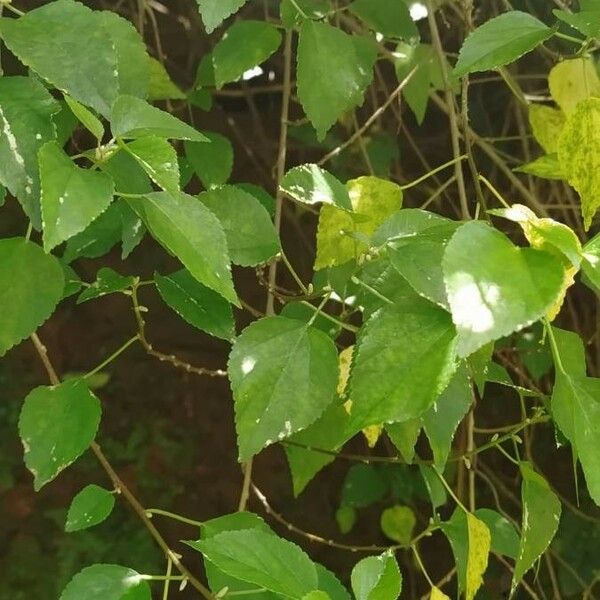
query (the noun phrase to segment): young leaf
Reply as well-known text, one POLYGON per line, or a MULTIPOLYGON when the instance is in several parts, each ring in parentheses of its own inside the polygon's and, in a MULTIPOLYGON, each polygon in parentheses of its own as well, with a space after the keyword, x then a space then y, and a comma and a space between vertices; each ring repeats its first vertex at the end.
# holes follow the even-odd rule
POLYGON ((97 272, 96 281, 84 290, 77 300, 78 304, 105 296, 111 294, 123 291, 131 287, 135 280, 133 276, 124 276, 107 267, 103 267, 97 272))
POLYGON ((351 573, 351 579, 352 589, 357 600, 393 600, 400 597, 402 586, 402 576, 393 553, 389 551, 379 556, 366 557, 356 564, 351 573))
POLYGON ((199 283, 187 270, 184 269, 170 275, 165 276, 155 273, 154 280, 162 299, 182 318, 195 327, 217 337, 231 341, 235 335, 233 316, 230 304, 219 294, 199 283))
POLYGON ((374 314, 360 330, 357 346, 357 351, 350 382, 350 395, 353 400, 350 427, 354 430, 359 430, 368 425, 397 421, 405 421, 419 416, 430 407, 449 381, 455 369, 455 354, 456 332, 447 312, 423 300, 410 303, 386 306, 374 314))
POLYGON ((254 528, 219 533, 207 539, 185 542, 190 546, 202 553, 204 557, 225 573, 235 578, 290 598, 300 598, 319 587, 317 572, 314 564, 298 546, 269 532, 254 528))
POLYGON ((89 446, 96 436, 101 414, 100 401, 87 387, 82 379, 68 381, 53 387, 42 386, 35 388, 25 399, 19 419, 19 432, 25 451, 25 464, 34 476, 34 487, 36 491, 52 480, 63 470, 76 460, 89 446))
POLYGON ((353 13, 371 27, 375 31, 380 33, 386 37, 403 39, 408 40, 418 39, 419 35, 418 29, 411 17, 408 5, 403 2, 391 2, 388 0, 354 0, 349 7, 352 13, 353 13))
POLYGON ((174 194, 159 191, 139 198, 128 198, 127 201, 143 220, 154 238, 169 251, 175 255, 198 281, 222 295, 225 299, 235 304, 238 302, 232 282, 226 238, 221 224, 211 211, 195 198, 182 193, 174 194))
POLYGON ((143 100, 132 96, 122 95, 113 103, 110 119, 112 132, 114 137, 135 138, 151 135, 172 139, 190 140, 199 142, 208 141, 205 137, 195 129, 169 113, 151 105, 143 100))
POLYGON ((204 24, 206 29, 207 33, 211 33, 226 19, 238 11, 248 0, 196 0, 204 24))
POLYGON ((281 35, 275 26, 263 21, 239 20, 234 23, 225 33, 212 51, 212 62, 214 70, 215 84, 218 89, 225 84, 240 79, 245 72, 262 63, 270 57, 278 48, 281 43, 281 35))
POLYGON ((332 340, 325 334, 296 320, 283 317, 267 317, 248 326, 235 341, 230 357, 228 370, 234 397, 240 460, 246 460, 274 441, 283 439, 315 422, 333 400, 338 377, 337 352, 332 340))
POLYGON ((60 596, 59 600, 111 600, 151 600, 151 593, 149 585, 136 571, 118 565, 102 564, 97 564, 85 568, 73 577, 60 596))
POLYGON ((491 541, 491 535, 489 529, 485 524, 472 514, 468 512, 467 517, 468 539, 469 551, 468 549, 465 595, 466 600, 473 600, 478 590, 483 582, 483 575, 487 568, 489 554, 491 541))
POLYGON ((589 57, 582 57, 561 62, 554 66, 548 77, 548 81, 551 95, 567 117, 572 114, 578 103, 588 98, 600 96, 600 81, 594 61, 589 57))
POLYGON ((558 139, 566 121, 565 115, 561 110, 542 104, 530 104, 528 114, 530 123, 534 137, 547 154, 553 154, 557 152, 558 144, 558 139))
POLYGON ((66 103, 73 114, 86 128, 86 129, 92 133, 98 142, 101 142, 104 135, 104 127, 99 119, 87 108, 68 95, 68 94, 64 94, 64 98, 66 103))
POLYGON ((489 342, 524 328, 544 316, 557 300, 562 291, 565 271, 560 259, 552 254, 536 249, 516 247, 500 232, 481 222, 474 221, 462 225, 450 240, 443 259, 444 278, 453 320, 458 330, 458 355, 466 357, 489 342))
POLYGON ((600 140, 600 98, 590 98, 580 102, 568 119, 559 141, 558 152, 560 163, 569 183, 577 190, 581 199, 581 207, 585 228, 589 229, 593 217, 600 206, 600 140))
POLYGON ((152 57, 148 57, 149 63, 149 80, 148 99, 151 101, 170 100, 183 100, 187 97, 176 84, 171 80, 170 76, 161 62, 152 57))
POLYGON ((210 211, 214 213, 221 223, 225 232, 230 257, 233 263, 245 266, 253 266, 266 262, 281 250, 279 239, 268 212, 253 196, 234 186, 225 185, 200 194, 199 199, 210 211))
POLYGON ((559 500, 550 488, 544 478, 534 471, 529 463, 521 462, 520 468, 523 481, 521 490, 523 510, 523 518, 521 539, 519 553, 515 567, 511 587, 511 596, 514 592, 518 584, 525 574, 545 551, 552 540, 558 528, 561 512, 561 505, 559 500))
POLYGON ((65 284, 63 270, 58 260, 53 256, 45 254, 39 246, 22 238, 0 239, 0 356, 4 355, 10 348, 32 334, 52 313, 62 297, 65 284))
POLYGON ((318 139, 323 140, 327 132, 344 112, 362 104, 364 91, 371 82, 373 65, 376 59, 376 49, 368 39, 350 36, 341 30, 321 22, 306 20, 301 26, 297 57, 297 74, 298 96, 309 119, 316 129, 318 139))
POLYGON ((490 20, 473 31, 466 39, 460 51, 459 58, 454 71, 455 76, 459 77, 471 72, 491 70, 513 62, 553 35, 554 31, 532 15, 519 11, 509 11, 490 20))
POLYGON ((172 145, 164 138, 152 135, 148 135, 134 140, 124 145, 124 149, 132 155, 152 180, 160 187, 166 191, 174 193, 178 192, 180 188, 180 180, 179 165, 176 152, 172 145))
POLYGON ((77 494, 70 505, 65 526, 65 532, 72 532, 78 531, 92 527, 104 521, 112 512, 115 502, 115 495, 103 488, 96 485, 88 485, 77 494))
POLYGON ((218 133, 205 131, 203 134, 210 143, 184 142, 186 156, 193 169, 206 189, 225 184, 229 179, 233 170, 234 152, 231 142, 224 136, 218 133))
POLYGON ((56 137, 56 131, 51 117, 60 111, 60 106, 39 81, 32 78, 2 76, 0 80, 0 128, 4 134, 0 138, 0 182, 18 199, 27 215, 36 229, 41 228, 41 213, 39 201, 40 186, 37 159, 37 152, 42 145, 56 137))
POLYGON ((44 249, 48 252, 64 241, 81 232, 106 210, 112 201, 114 192, 114 184, 109 175, 78 167, 55 142, 49 142, 39 149, 38 157, 40 170, 44 249))
POLYGON ((412 540, 414 528, 416 524, 416 518, 414 512, 409 506, 397 505, 386 509, 382 513, 380 519, 380 525, 381 529, 386 536, 397 543, 408 546, 412 540))

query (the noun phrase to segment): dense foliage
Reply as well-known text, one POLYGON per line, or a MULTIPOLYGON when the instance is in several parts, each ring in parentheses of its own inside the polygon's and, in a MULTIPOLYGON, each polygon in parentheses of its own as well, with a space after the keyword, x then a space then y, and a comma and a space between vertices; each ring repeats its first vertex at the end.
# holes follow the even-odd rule
MULTIPOLYGON (((0 238, 0 356, 28 338, 49 376, 24 398, 17 427, 36 492, 90 450, 109 478, 86 486, 70 502, 64 531, 83 531, 109 519, 117 501, 128 503, 164 553, 166 575, 136 572, 127 564, 94 564, 72 574, 60 600, 138 600, 175 597, 185 586, 208 599, 233 597, 344 600, 352 595, 358 600, 392 600, 425 592, 429 598, 593 597, 600 570, 585 553, 598 556, 598 541, 572 561, 566 534, 551 546, 562 520, 584 516, 573 531, 584 539, 600 499, 600 393, 597 306, 588 307, 600 289, 600 237, 593 237, 600 200, 600 80, 594 56, 600 37, 600 1, 548 2, 535 16, 529 2, 519 10, 507 4, 451 0, 424 3, 386 0, 197 0, 197 10, 214 44, 198 65, 194 86, 185 93, 170 79, 160 54, 154 59, 134 23, 110 10, 93 10, 76 0, 56 0, 22 12, 18 2, 1 0, 0 38, 12 67, 0 76, 0 195, 6 211, 19 201, 26 235, 0 238), (187 516, 148 508, 121 476, 97 440, 103 415, 110 412, 95 379, 135 343, 153 357, 198 376, 229 378, 240 460, 244 474, 239 511, 200 523, 187 516), (273 191, 232 182, 233 148, 227 137, 193 127, 192 110, 209 111, 214 97, 275 57, 281 62, 279 139, 273 191), (62 377, 37 332, 62 303, 81 304, 119 293, 129 299, 136 333, 89 372, 62 377), (351 461, 336 517, 342 542, 320 537, 277 513, 252 478, 253 458, 275 443, 286 452, 295 496, 338 455, 351 461), (191 327, 227 342, 231 348, 227 368, 211 369, 158 350, 148 338, 142 293, 153 291, 191 327), (440 154, 448 161, 410 182, 392 166, 401 162, 386 114, 424 124, 433 110, 444 116, 450 144, 440 154), (103 258, 119 243, 124 261, 147 235, 180 263, 179 269, 145 278, 101 266, 93 282, 79 279, 78 261, 103 258), (470 88, 491 70, 505 87, 518 136, 496 126, 496 139, 476 133, 487 107, 469 104, 470 88), (256 509, 300 538, 358 554, 349 582, 344 582, 247 508, 253 496, 256 509), (282 236, 283 221, 306 217, 317 219, 313 277, 308 282, 292 265, 301 236, 282 236), (549 432, 555 448, 544 445, 546 462, 569 448, 572 483, 576 501, 565 499, 535 461, 538 437, 549 432), (379 524, 390 545, 355 546, 344 540, 365 508, 385 499, 379 524), (448 540, 455 565, 437 581, 420 549, 429 539, 448 540), (267 298, 264 312, 242 299, 236 277, 244 268, 253 268, 267 298), (172 549, 153 522, 154 513, 189 523, 191 539, 172 549), (518 491, 502 488, 492 469, 478 466, 482 453, 500 456, 518 491), (365 99, 393 73, 398 82, 379 107, 365 99), (290 165, 288 147, 291 139, 308 149, 311 162, 290 165), (485 577, 496 561, 512 574, 494 590, 485 577), (178 552, 200 552, 206 574, 195 572, 178 552), (540 93, 531 92, 528 69, 545 65, 540 93), (358 438, 363 454, 344 452, 344 445, 358 438), (496 405, 496 422, 479 422, 489 406, 496 405), (516 142, 517 163, 504 142, 516 142), (460 39, 447 23, 460 24, 460 39)), ((142 11, 153 15, 153 3, 141 0, 142 11)))

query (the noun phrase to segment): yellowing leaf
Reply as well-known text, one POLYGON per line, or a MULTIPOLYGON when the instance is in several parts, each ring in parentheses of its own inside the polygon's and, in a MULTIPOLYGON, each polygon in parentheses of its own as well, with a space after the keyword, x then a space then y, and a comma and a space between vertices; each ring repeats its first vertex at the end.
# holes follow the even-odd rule
POLYGON ((593 96, 600 96, 600 79, 591 58, 584 57, 564 61, 556 65, 551 71, 548 78, 550 91, 553 98, 567 116, 573 113, 578 103, 593 96))
POLYGON ((451 599, 438 588, 437 587, 433 587, 431 591, 430 600, 449 600, 451 599))
POLYGON ((392 540, 406 546, 410 544, 413 535, 413 531, 416 524, 416 518, 414 513, 409 506, 396 505, 383 511, 380 518, 380 525, 381 529, 386 536, 392 540))
POLYGON ((353 259, 357 259, 368 249, 368 239, 381 224, 393 213, 401 208, 403 197, 401 188, 394 183, 370 176, 365 176, 348 182, 347 186, 354 213, 349 213, 331 205, 324 205, 321 210, 317 235, 317 255, 314 269, 320 269, 345 263, 353 259))
POLYGON ((547 154, 551 154, 557 151, 558 139, 566 120, 565 115, 561 110, 548 106, 540 104, 532 104, 529 108, 529 120, 534 137, 547 154))
POLYGON ((558 315, 564 303, 568 289, 575 283, 575 276, 578 271, 578 269, 574 267, 570 267, 565 272, 565 277, 562 291, 553 306, 546 312, 546 317, 549 321, 553 321, 558 315))
POLYGON ((593 217, 600 206, 600 98, 589 98, 578 104, 575 110, 569 117, 559 140, 558 154, 561 165, 569 183, 576 189, 580 196, 582 213, 586 230, 590 227, 593 217))
POLYGON ((467 562, 466 591, 465 589, 466 600, 473 600, 478 590, 483 582, 483 575, 487 568, 489 554, 491 543, 491 535, 487 526, 472 514, 468 512, 467 517, 469 548, 467 562))
POLYGON ((374 448, 383 430, 383 425, 379 424, 380 425, 373 425, 365 427, 362 432, 367 442, 368 448, 374 448))

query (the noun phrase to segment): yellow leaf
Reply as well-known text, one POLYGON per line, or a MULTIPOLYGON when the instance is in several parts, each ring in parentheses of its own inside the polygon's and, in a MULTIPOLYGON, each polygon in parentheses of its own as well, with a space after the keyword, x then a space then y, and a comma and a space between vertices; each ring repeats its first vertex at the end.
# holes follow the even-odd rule
POLYGON ((361 431, 366 439, 369 448, 374 448, 383 430, 383 425, 371 425, 366 427, 361 431))
POLYGON ((541 104, 532 104, 529 108, 529 120, 534 137, 547 154, 551 154, 557 152, 558 139, 566 120, 564 113, 560 110, 541 104))
POLYGON ((578 103, 591 97, 600 96, 600 80, 593 62, 591 58, 584 57, 564 61, 556 65, 551 71, 548 78, 550 91, 552 97, 567 116, 573 113, 578 103))
POLYGON ((483 582, 483 575, 487 568, 489 554, 491 542, 491 535, 487 526, 472 514, 468 512, 467 516, 468 534, 468 547, 466 586, 465 595, 467 600, 473 600, 478 590, 483 582))
POLYGON ((589 98, 578 104, 574 112, 569 116, 559 140, 558 154, 560 163, 569 183, 577 190, 581 199, 581 209, 586 230, 590 227, 593 217, 600 206, 600 98, 589 98))
POLYGON ((430 600, 449 600, 451 599, 438 588, 437 587, 433 587, 431 591, 430 600))
POLYGON ((555 302, 547 312, 546 317, 551 323, 558 315, 564 303, 568 289, 575 283, 575 276, 578 271, 577 267, 570 267, 565 272, 565 277, 562 290, 559 296, 555 302))
POLYGON ((339 353, 339 377, 338 381, 337 392, 340 396, 344 394, 348 382, 352 360, 354 346, 350 346, 339 353))

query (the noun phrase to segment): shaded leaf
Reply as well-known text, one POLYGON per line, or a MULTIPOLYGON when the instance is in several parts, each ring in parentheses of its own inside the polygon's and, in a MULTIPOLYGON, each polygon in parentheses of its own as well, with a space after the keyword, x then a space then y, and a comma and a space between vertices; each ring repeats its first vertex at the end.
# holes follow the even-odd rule
POLYGON ((115 495, 103 488, 96 485, 88 485, 77 494, 70 505, 65 526, 65 531, 70 532, 79 531, 96 525, 102 522, 109 516, 113 509, 115 502, 115 495))
POLYGON ((206 189, 210 189, 214 186, 225 184, 229 179, 232 173, 234 158, 234 152, 230 141, 224 136, 218 133, 204 131, 203 134, 210 143, 184 142, 186 156, 195 172, 206 189))
POLYGON ((179 191, 180 187, 180 179, 179 166, 176 152, 172 145, 165 139, 157 136, 149 135, 134 140, 124 145, 124 149, 132 155, 148 175, 158 186, 167 191, 175 193, 179 191))

